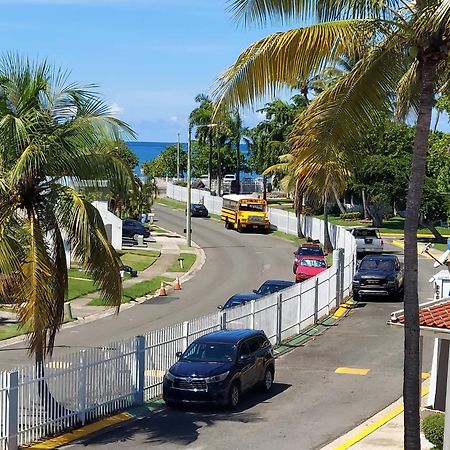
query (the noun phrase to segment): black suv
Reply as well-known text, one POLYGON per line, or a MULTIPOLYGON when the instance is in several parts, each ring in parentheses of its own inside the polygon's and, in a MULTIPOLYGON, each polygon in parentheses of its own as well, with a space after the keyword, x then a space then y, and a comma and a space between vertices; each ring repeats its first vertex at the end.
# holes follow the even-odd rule
POLYGON ((364 257, 359 265, 353 280, 353 299, 358 300, 360 296, 366 295, 391 296, 402 301, 403 293, 403 279, 404 275, 402 267, 398 258, 394 255, 370 255, 364 257))
POLYGON ((122 221, 122 236, 132 238, 136 235, 143 235, 144 239, 150 237, 150 233, 148 229, 140 222, 136 220, 132 219, 126 219, 122 221))
POLYGON ((239 330, 227 330, 210 333, 199 338, 192 343, 183 354, 177 353, 179 360, 166 372, 163 382, 163 398, 167 405, 171 406, 180 403, 210 403, 222 405, 227 405, 232 408, 236 407, 240 400, 241 394, 258 385, 265 391, 269 391, 272 386, 275 370, 275 365, 272 347, 264 331, 241 329, 239 330))

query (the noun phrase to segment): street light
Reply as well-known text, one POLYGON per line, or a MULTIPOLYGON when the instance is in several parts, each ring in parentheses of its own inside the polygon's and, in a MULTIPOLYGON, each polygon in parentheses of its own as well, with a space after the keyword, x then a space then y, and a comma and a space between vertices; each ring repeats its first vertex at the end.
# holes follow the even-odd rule
MULTIPOLYGON (((187 186, 186 225, 186 243, 188 247, 191 247, 192 242, 191 237, 191 148, 192 130, 193 126, 192 123, 189 123, 188 136, 188 141, 187 164, 187 186)), ((206 127, 211 128, 217 126, 217 124, 210 124, 206 125, 200 125, 196 127, 198 128, 206 127)))

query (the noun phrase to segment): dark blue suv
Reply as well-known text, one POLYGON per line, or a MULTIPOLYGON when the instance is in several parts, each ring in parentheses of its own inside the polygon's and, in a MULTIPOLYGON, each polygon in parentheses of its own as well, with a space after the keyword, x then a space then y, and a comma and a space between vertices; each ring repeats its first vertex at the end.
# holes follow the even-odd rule
POLYGON ((263 331, 242 329, 238 330, 227 330, 210 333, 199 338, 192 343, 183 354, 179 353, 179 361, 172 366, 165 374, 163 384, 163 398, 167 405, 171 406, 180 403, 209 403, 228 406, 232 408, 236 407, 240 400, 241 395, 255 386, 259 386, 265 391, 269 391, 272 387, 275 370, 275 365, 272 347, 263 331))

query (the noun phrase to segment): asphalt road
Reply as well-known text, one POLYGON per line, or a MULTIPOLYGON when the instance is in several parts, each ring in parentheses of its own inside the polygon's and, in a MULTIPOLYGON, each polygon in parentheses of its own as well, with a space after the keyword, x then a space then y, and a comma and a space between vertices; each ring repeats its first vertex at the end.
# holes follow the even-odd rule
MULTIPOLYGON (((164 409, 156 413, 150 413, 112 429, 88 438, 70 447, 81 450, 86 447, 94 449, 143 449, 151 446, 160 450, 179 449, 262 449, 294 449, 307 450, 319 448, 358 425, 400 397, 402 384, 402 353, 403 335, 401 329, 387 326, 386 322, 393 311, 402 307, 401 303, 373 299, 359 304, 347 317, 321 335, 277 360, 276 383, 270 395, 255 394, 245 397, 237 411, 231 412, 215 409, 174 410, 164 409), (346 367, 370 369, 366 376, 335 374, 337 367, 346 367)), ((420 301, 426 301, 432 293, 427 280, 435 272, 430 260, 420 257, 420 301)), ((425 341, 424 370, 429 370, 431 359, 431 341, 425 341)), ((400 254, 400 250, 387 244, 387 250, 400 254)), ((204 224, 208 229, 211 225, 219 231, 217 225, 204 224)))
MULTIPOLYGON (((201 316, 217 310, 217 306, 224 303, 230 296, 238 292, 250 292, 268 278, 293 280, 292 268, 294 245, 288 241, 275 237, 251 233, 239 234, 210 219, 192 218, 193 240, 203 248, 206 254, 206 262, 200 273, 183 285, 183 290, 169 293, 168 297, 162 297, 140 304, 109 317, 61 330, 56 339, 55 354, 71 352, 142 334, 148 331, 201 316)), ((30 362, 25 343, 0 348, 0 370, 11 369, 30 362)), ((182 234, 185 227, 185 216, 183 211, 175 211, 158 205, 155 210, 158 225, 182 234)))

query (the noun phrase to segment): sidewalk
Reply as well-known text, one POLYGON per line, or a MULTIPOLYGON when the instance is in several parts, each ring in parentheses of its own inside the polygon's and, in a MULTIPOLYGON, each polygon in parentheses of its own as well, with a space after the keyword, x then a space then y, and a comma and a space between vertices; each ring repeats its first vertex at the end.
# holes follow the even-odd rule
MULTIPOLYGON (((353 450, 376 450, 380 449, 403 450, 403 435, 404 431, 403 420, 403 412, 404 410, 402 398, 401 398, 360 425, 334 441, 322 448, 321 450, 345 450, 350 448, 353 450)), ((428 450, 432 449, 433 445, 429 443, 421 432, 421 450, 428 450)), ((422 384, 422 404, 424 406, 428 392, 428 380, 422 384)))
MULTIPOLYGON (((139 272, 137 277, 130 278, 123 280, 123 288, 127 288, 142 282, 150 280, 158 276, 169 278, 175 280, 178 276, 181 281, 185 281, 193 276, 196 271, 200 269, 204 262, 204 254, 202 250, 194 244, 192 248, 186 248, 184 237, 170 231, 161 229, 161 232, 157 231, 152 231, 152 242, 148 242, 147 247, 140 247, 138 251, 153 250, 158 250, 162 253, 149 267, 139 272), (196 253, 196 261, 188 272, 168 272, 168 270, 173 264, 177 262, 181 252, 186 253, 196 253)), ((91 301, 100 297, 99 292, 94 292, 74 299, 66 303, 70 304, 72 317, 79 320, 91 320, 115 313, 115 309, 105 306, 96 306, 88 305, 91 301)), ((0 309, 0 324, 10 325, 11 324, 17 324, 16 314, 8 310, 0 309)), ((136 302, 144 301, 150 297, 154 296, 154 292, 150 292, 146 296, 122 305, 120 309, 125 309, 132 306, 136 302)), ((123 247, 122 250, 133 250, 133 247, 123 247)))

